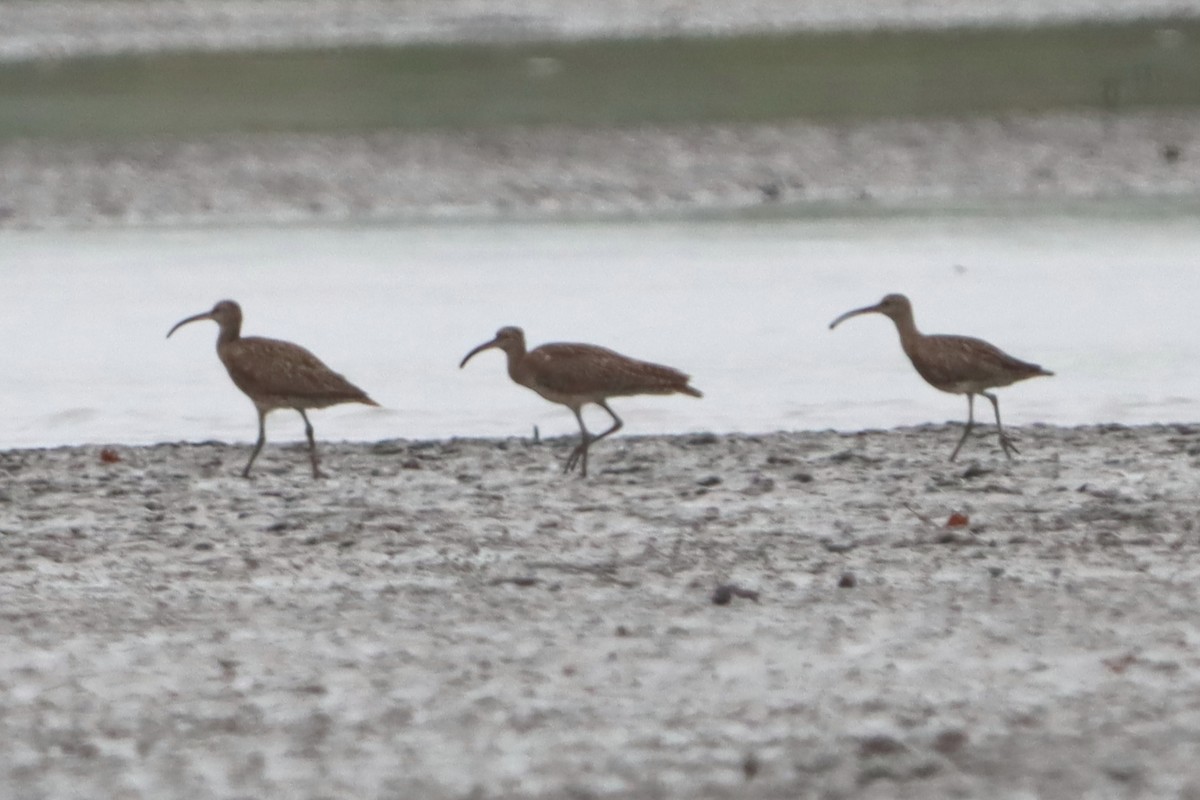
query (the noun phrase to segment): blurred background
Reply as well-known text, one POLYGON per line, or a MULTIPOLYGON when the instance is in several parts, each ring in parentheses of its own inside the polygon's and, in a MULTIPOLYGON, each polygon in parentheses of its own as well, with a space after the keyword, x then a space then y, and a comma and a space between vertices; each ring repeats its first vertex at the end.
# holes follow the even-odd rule
MULTIPOLYGON (((960 0, 626 1, 538 0, 0 0, 0 268, 5 288, 1 446, 254 438, 254 414, 212 353, 216 327, 191 326, 165 342, 171 324, 228 296, 244 305, 246 332, 298 341, 374 395, 386 408, 332 408, 315 424, 325 439, 573 433, 572 416, 509 382, 497 353, 457 370, 458 359, 505 324, 523 325, 531 342, 587 341, 687 370, 707 397, 618 400, 629 433, 879 427, 963 418, 963 400, 929 389, 908 366, 888 321, 870 316, 828 332, 832 318, 896 290, 910 295, 924 331, 977 335, 1058 373, 1002 392, 1006 423, 1183 422, 1200 419, 1200 342, 1193 310, 1200 296, 1200 0, 960 0)), ((271 436, 301 438, 299 421, 275 414, 271 436)))

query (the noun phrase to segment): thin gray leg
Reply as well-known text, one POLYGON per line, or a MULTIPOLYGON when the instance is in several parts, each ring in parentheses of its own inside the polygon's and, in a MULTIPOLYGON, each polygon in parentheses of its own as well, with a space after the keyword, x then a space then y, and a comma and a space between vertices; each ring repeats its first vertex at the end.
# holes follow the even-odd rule
POLYGON ((982 394, 990 401, 994 407, 1000 445, 1006 456, 1011 460, 1012 458, 1012 453, 1020 453, 1010 438, 1004 431, 1002 426, 998 404, 998 399, 993 393, 983 392, 982 394))
POLYGON ((974 425, 973 414, 973 406, 974 394, 967 393, 968 400, 969 416, 962 435, 950 457, 950 462, 955 460, 963 444, 968 437, 974 425))
POLYGON ((579 408, 572 408, 577 419, 581 433, 581 441, 571 453, 564 466, 564 474, 574 469, 578 464, 581 468, 581 477, 587 477, 587 455, 589 442, 591 438, 586 428, 579 408))
POLYGON ((249 477, 251 467, 266 441, 265 432, 265 419, 267 412, 262 409, 257 409, 258 415, 259 430, 257 442, 243 471, 242 475, 245 479, 249 477))
POLYGON ((608 429, 602 433, 596 436, 592 440, 593 443, 610 435, 620 430, 623 426, 623 422, 607 404, 605 401, 599 401, 597 404, 607 412, 613 418, 613 425, 608 429))
POLYGON ((614 420, 612 426, 600 434, 592 436, 585 429, 580 411, 576 411, 576 416, 579 421, 584 438, 583 443, 576 448, 568 462, 567 470, 571 469, 577 460, 581 466, 581 477, 586 477, 588 450, 590 445, 620 430, 623 426, 623 422, 604 401, 597 401, 597 405, 604 409, 614 420))
POLYGON ((326 477, 319 469, 319 460, 316 447, 313 428, 304 410, 297 408, 305 423, 305 431, 309 446, 309 453, 314 479, 326 477))

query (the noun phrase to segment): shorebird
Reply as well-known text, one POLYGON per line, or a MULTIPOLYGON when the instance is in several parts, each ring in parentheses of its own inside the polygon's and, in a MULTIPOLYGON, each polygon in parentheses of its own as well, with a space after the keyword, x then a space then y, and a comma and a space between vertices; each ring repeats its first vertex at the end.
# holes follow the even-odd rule
POLYGON ((631 358, 599 346, 575 343, 548 343, 527 352, 524 333, 519 327, 502 327, 493 339, 471 350, 460 363, 460 369, 476 354, 491 348, 501 349, 506 354, 508 374, 513 381, 534 391, 549 401, 567 406, 573 411, 581 430, 581 442, 571 453, 564 466, 564 474, 579 466, 582 478, 587 475, 589 445, 618 431, 624 424, 606 401, 612 397, 648 394, 672 394, 677 392, 700 398, 702 393, 689 385, 689 376, 673 368, 631 358), (594 403, 606 411, 613 420, 612 426, 598 435, 591 435, 584 424, 580 409, 588 403, 594 403))
POLYGON ((962 435, 950 457, 953 462, 974 426, 973 411, 974 395, 980 394, 989 400, 994 407, 1000 446, 1009 460, 1017 449, 1002 427, 997 396, 986 390, 1009 385, 1028 378, 1055 374, 1038 365, 1019 360, 978 338, 953 335, 925 335, 916 329, 911 302, 902 294, 888 294, 877 304, 849 311, 835 319, 830 325, 831 330, 845 320, 858 315, 876 313, 889 317, 896 325, 903 350, 921 377, 936 389, 954 394, 966 394, 968 401, 968 419, 962 435))
POLYGON ((218 325, 217 354, 235 385, 253 401, 258 414, 259 431, 257 442, 242 473, 243 477, 249 477, 251 467, 265 443, 265 418, 268 413, 279 408, 294 408, 304 420, 313 478, 325 477, 320 470, 312 426, 305 409, 317 409, 348 402, 355 402, 373 406, 379 405, 363 391, 329 368, 307 349, 290 342, 260 337, 241 337, 242 311, 236 301, 222 300, 209 311, 186 318, 175 324, 167 334, 168 338, 183 325, 200 320, 214 320, 218 325))

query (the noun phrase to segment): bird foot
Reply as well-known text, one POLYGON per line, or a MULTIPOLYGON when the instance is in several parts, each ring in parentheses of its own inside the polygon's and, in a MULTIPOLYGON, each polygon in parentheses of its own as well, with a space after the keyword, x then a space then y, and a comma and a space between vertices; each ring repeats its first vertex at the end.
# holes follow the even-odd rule
POLYGON ((313 480, 324 479, 328 479, 329 475, 318 469, 313 469, 313 480))
POLYGON ((564 474, 571 472, 578 466, 582 466, 581 473, 581 477, 586 477, 586 447, 583 445, 577 445, 572 452, 566 461, 563 470, 564 474))
POLYGON ((1002 433, 999 436, 999 441, 1003 451, 1008 458, 1011 459, 1014 453, 1019 454, 1019 451, 1015 444, 1014 438, 1002 433))

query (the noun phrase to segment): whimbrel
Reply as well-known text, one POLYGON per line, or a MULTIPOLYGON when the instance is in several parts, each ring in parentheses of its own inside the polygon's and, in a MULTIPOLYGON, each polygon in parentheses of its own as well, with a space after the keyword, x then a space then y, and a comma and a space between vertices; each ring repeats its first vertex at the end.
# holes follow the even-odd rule
POLYGON ((314 478, 322 477, 312 427, 305 409, 316 409, 349 402, 378 406, 366 393, 329 368, 307 349, 289 342, 261 337, 241 337, 242 312, 238 303, 223 299, 209 311, 180 320, 167 334, 168 339, 182 325, 201 320, 214 320, 218 325, 217 353, 234 384, 253 401, 258 413, 259 432, 256 444, 242 473, 243 477, 249 477, 251 467, 265 442, 265 418, 270 411, 281 408, 294 408, 304 420, 311 464, 314 478))
POLYGON ((974 395, 980 394, 989 400, 994 407, 1000 445, 1008 458, 1018 451, 1002 427, 997 396, 986 390, 1009 385, 1028 378, 1054 375, 1038 365, 1018 360, 979 338, 951 335, 925 335, 916 329, 911 302, 902 294, 888 294, 877 304, 850 311, 840 316, 829 325, 831 330, 849 317, 878 312, 890 318, 898 330, 902 347, 920 376, 937 389, 954 394, 966 394, 968 401, 968 419, 962 435, 950 457, 953 462, 974 426, 973 411, 974 395))
POLYGON ((555 343, 545 344, 527 352, 524 334, 520 328, 508 326, 500 329, 493 339, 471 350, 460 363, 460 369, 476 354, 491 348, 503 350, 507 357, 508 374, 513 381, 534 391, 549 401, 567 406, 573 411, 581 430, 581 441, 565 462, 564 473, 580 466, 581 477, 586 477, 589 445, 618 431, 624 424, 607 403, 608 398, 633 395, 682 393, 701 398, 702 393, 689 385, 689 376, 673 368, 634 359, 596 345, 573 343, 555 343), (588 403, 594 403, 606 411, 613 420, 612 427, 597 435, 591 435, 584 424, 580 409, 588 403))

